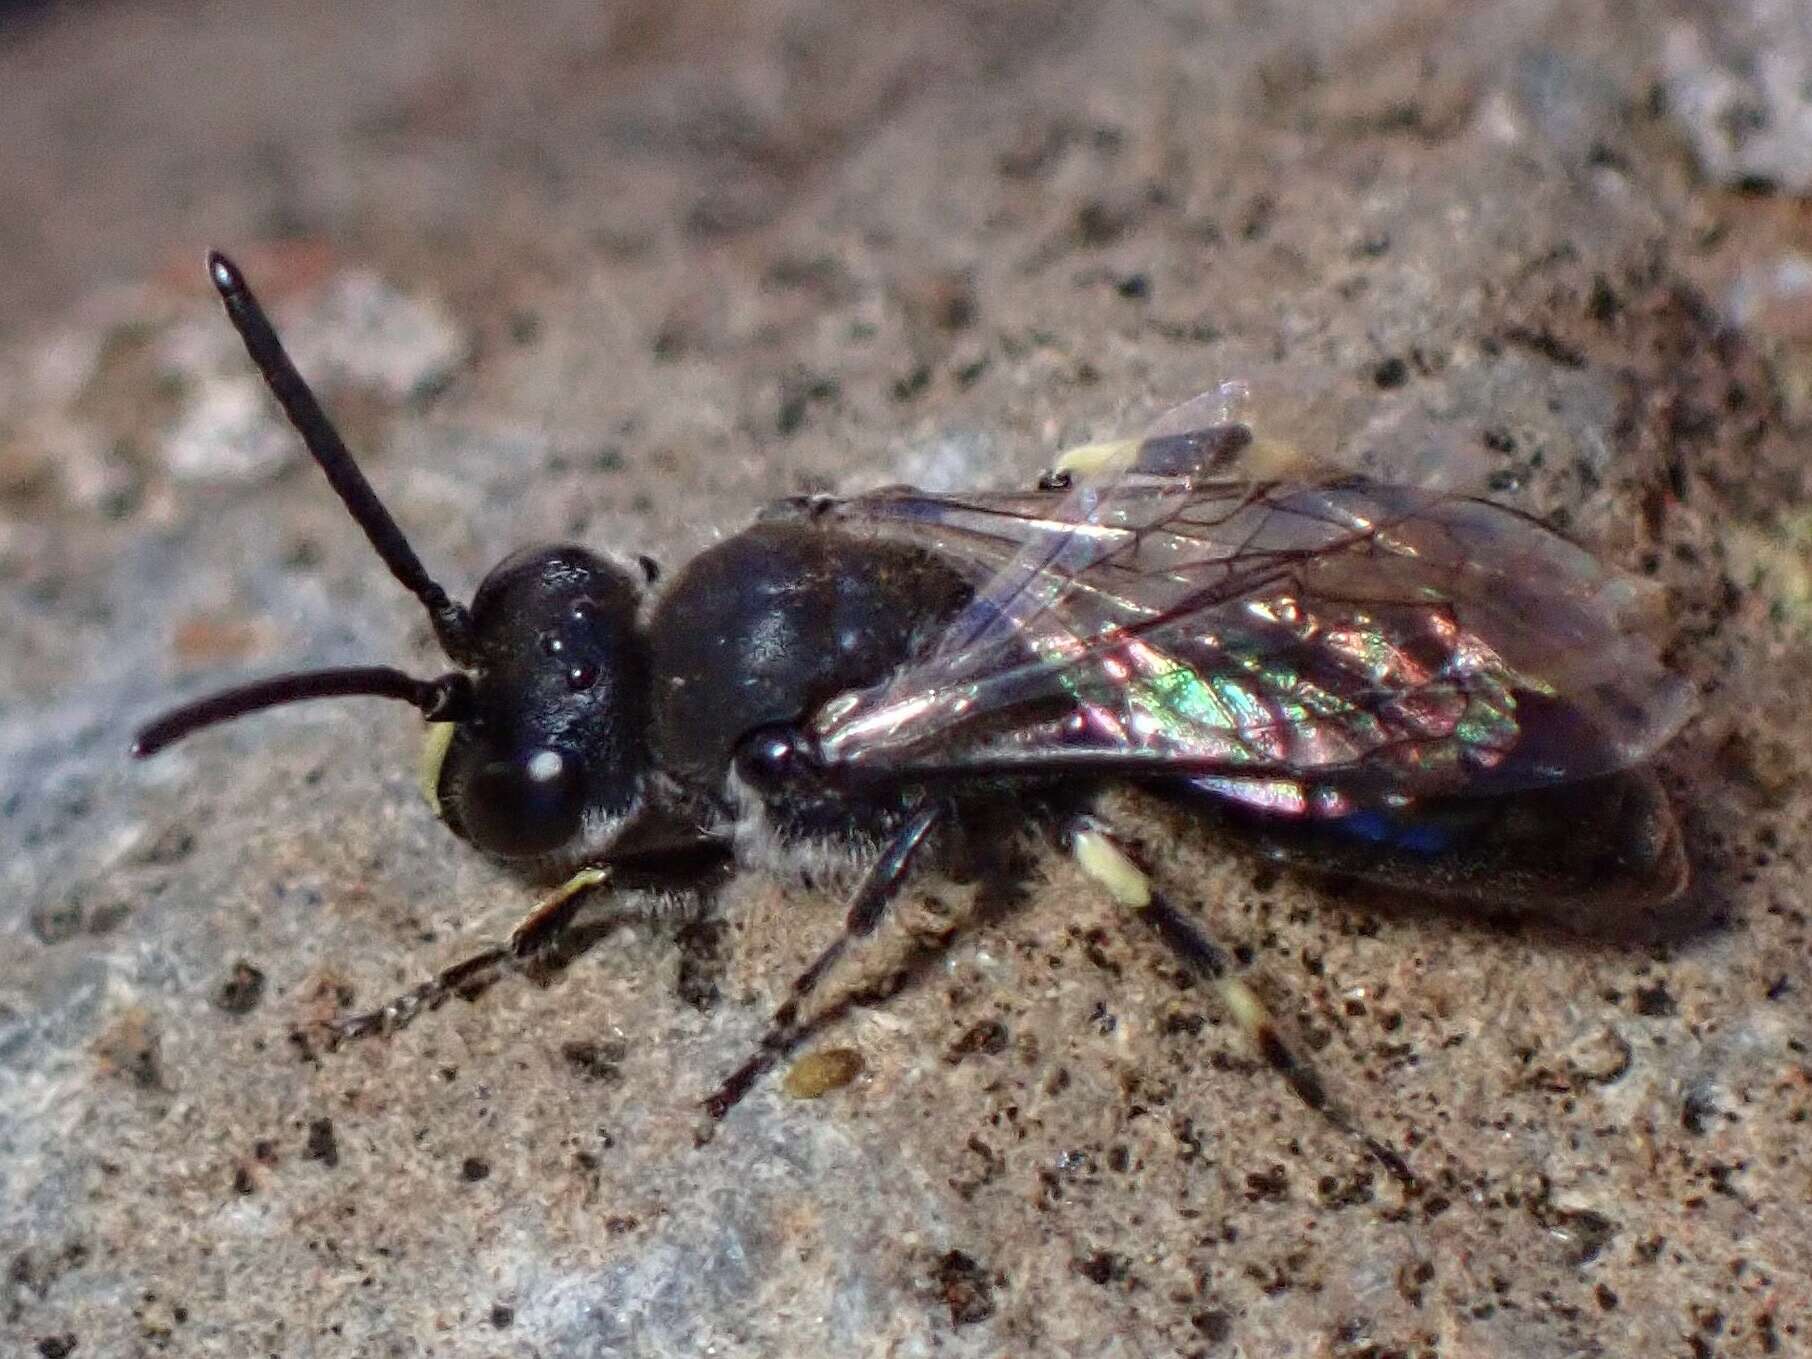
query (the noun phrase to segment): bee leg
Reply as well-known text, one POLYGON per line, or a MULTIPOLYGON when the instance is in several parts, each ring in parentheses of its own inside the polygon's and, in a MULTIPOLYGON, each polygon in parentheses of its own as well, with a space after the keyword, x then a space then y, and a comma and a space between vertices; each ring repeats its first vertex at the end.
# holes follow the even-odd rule
POLYGON ((540 902, 512 928, 508 936, 439 971, 428 980, 399 995, 377 1009, 333 1021, 329 1028, 333 1044, 377 1033, 391 1033, 403 1027, 421 1013, 438 1007, 450 996, 469 989, 488 985, 507 972, 519 969, 550 947, 572 920, 585 893, 607 881, 607 870, 594 867, 580 870, 540 902))
POLYGON ((782 1060, 804 1039, 809 1029, 798 1024, 799 1011, 837 960, 845 953, 851 941, 872 934, 903 887, 915 856, 949 808, 941 802, 927 801, 917 808, 868 870, 852 898, 843 931, 791 985, 788 999, 777 1009, 754 1054, 735 1070, 704 1103, 712 1120, 720 1120, 747 1094, 753 1083, 782 1060))
POLYGON ((1212 984, 1261 1057, 1286 1081, 1302 1102, 1346 1135, 1356 1140, 1391 1176, 1410 1189, 1420 1188, 1416 1177, 1399 1152, 1366 1132, 1344 1108, 1331 1100, 1318 1074, 1298 1057, 1281 1037, 1267 1007, 1247 983, 1231 974, 1229 957, 1191 919, 1168 902, 1103 825, 1091 817, 1079 817, 1072 823, 1067 836, 1071 852, 1084 872, 1102 886, 1119 905, 1126 907, 1157 932, 1164 942, 1194 971, 1212 984))

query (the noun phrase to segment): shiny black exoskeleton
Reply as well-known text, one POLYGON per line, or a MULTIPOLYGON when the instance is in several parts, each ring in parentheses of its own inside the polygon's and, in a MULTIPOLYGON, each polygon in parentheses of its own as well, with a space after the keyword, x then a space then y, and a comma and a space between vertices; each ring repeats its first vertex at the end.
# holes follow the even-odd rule
POLYGON ((469 710, 455 725, 436 779, 436 800, 449 828, 481 849, 504 859, 550 859, 562 867, 608 861, 614 848, 699 839, 743 842, 770 862, 790 848, 889 835, 904 809, 899 795, 859 799, 814 784, 811 771, 771 759, 771 733, 797 723, 832 695, 877 683, 910 657, 969 596, 966 584, 924 551, 882 542, 862 542, 804 523, 756 525, 697 556, 650 601, 643 601, 643 578, 578 547, 531 548, 496 567, 477 593, 470 615, 481 645, 469 710))
POLYGON ((798 760, 776 758, 773 733, 791 730, 833 694, 878 683, 927 643, 970 596, 970 587, 936 557, 916 547, 851 538, 800 517, 755 525, 702 553, 660 588, 652 563, 625 564, 573 545, 526 549, 503 560, 482 582, 468 608, 453 601, 426 573, 292 364, 237 268, 216 254, 209 272, 251 355, 324 471, 391 570, 426 606, 443 647, 461 669, 433 681, 378 667, 296 673, 231 690, 175 710, 143 729, 134 750, 145 756, 202 727, 267 707, 308 698, 371 695, 411 701, 433 722, 423 790, 451 830, 490 855, 544 872, 609 862, 616 855, 713 845, 771 862, 797 847, 808 863, 852 842, 872 844, 895 832, 908 807, 899 789, 858 796, 820 786, 798 760))
POLYGON ((747 793, 766 794, 782 838, 884 833, 900 810, 897 799, 866 803, 814 789, 810 771, 773 760, 771 729, 797 723, 834 695, 876 684, 929 643, 969 597, 969 587, 944 564, 923 550, 880 541, 858 541, 808 523, 758 523, 693 559, 656 602, 647 628, 653 655, 651 742, 658 769, 693 796, 717 795, 732 774, 747 793))

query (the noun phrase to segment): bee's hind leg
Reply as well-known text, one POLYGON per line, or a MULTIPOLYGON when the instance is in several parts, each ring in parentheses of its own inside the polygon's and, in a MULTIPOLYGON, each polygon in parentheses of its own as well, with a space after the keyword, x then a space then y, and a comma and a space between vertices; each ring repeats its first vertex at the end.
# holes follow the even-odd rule
POLYGON ((405 1026, 419 1014, 437 1007, 452 995, 491 984, 507 972, 519 970, 547 951, 559 938, 577 912, 585 894, 605 883, 609 874, 604 868, 591 867, 580 870, 537 904, 512 929, 506 937, 439 971, 432 977, 373 1010, 336 1020, 329 1026, 333 1044, 377 1033, 390 1033, 405 1026))
POLYGON ((801 1008, 852 941, 872 934, 903 887, 917 853, 949 811, 946 804, 933 800, 922 803, 909 817, 865 875, 851 899, 843 930, 792 983, 786 1001, 776 1010, 754 1054, 732 1073, 704 1103, 712 1120, 720 1120, 747 1095, 753 1084, 802 1042, 810 1030, 798 1022, 801 1008))
POLYGON ((1178 957, 1213 986, 1263 1059, 1282 1076, 1302 1102, 1355 1141, 1392 1176, 1411 1190, 1420 1185, 1400 1153, 1365 1131, 1348 1111, 1331 1100, 1319 1076, 1282 1039, 1268 1009, 1253 989, 1232 973, 1228 956, 1193 920, 1169 903, 1100 821, 1086 816, 1072 820, 1065 839, 1080 868, 1115 900, 1153 928, 1178 957))

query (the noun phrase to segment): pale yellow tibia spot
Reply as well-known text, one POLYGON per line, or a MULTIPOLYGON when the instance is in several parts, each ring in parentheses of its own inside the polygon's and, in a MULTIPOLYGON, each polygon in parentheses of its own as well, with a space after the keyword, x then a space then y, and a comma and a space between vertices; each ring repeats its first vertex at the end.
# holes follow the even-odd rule
POLYGON ((1053 472, 1076 476, 1091 477, 1105 471, 1111 471, 1118 464, 1130 464, 1135 458, 1141 441, 1134 439, 1120 439, 1083 444, 1065 451, 1058 456, 1053 467, 1053 472))
POLYGON ((561 910, 567 902, 580 893, 603 883, 608 876, 608 870, 596 866, 580 869, 533 908, 510 932, 510 950, 521 955, 524 939, 535 935, 550 915, 561 910))
POLYGON ((1315 470, 1312 460, 1295 445, 1279 440, 1261 436, 1238 454, 1240 475, 1249 479, 1263 481, 1286 480, 1299 480, 1312 476, 1315 470))
MULTIPOLYGON (((1260 437, 1238 453, 1235 470, 1205 466, 1183 475, 1237 475, 1249 480, 1266 481, 1308 479, 1316 472, 1315 464, 1295 445, 1278 439, 1260 437)), ((1139 457, 1144 440, 1122 439, 1084 444, 1060 453, 1053 466, 1053 472, 1084 478, 1097 478, 1120 471, 1139 471, 1139 457)))
MULTIPOLYGON (((1141 910, 1152 902, 1152 890, 1149 878, 1105 832, 1085 827, 1076 831, 1072 839, 1072 854, 1086 875, 1104 888, 1117 903, 1131 910, 1141 910)), ((1272 1023, 1268 1009, 1253 989, 1242 980, 1224 976, 1213 979, 1217 992, 1240 1028, 1255 1039, 1272 1023)))
POLYGON ((419 790, 437 819, 443 817, 438 791, 441 768, 456 729, 456 722, 430 722, 427 727, 417 765, 419 790))
POLYGON ((1246 1033, 1256 1035, 1271 1024, 1271 1019, 1268 1009, 1253 990, 1244 982, 1236 978, 1225 977, 1218 980, 1216 985, 1221 997, 1236 1021, 1246 1033))
POLYGON ((1151 886, 1148 877, 1104 832, 1083 828, 1074 834, 1071 851, 1084 873, 1103 887, 1118 904, 1133 910, 1145 908, 1151 901, 1151 886))

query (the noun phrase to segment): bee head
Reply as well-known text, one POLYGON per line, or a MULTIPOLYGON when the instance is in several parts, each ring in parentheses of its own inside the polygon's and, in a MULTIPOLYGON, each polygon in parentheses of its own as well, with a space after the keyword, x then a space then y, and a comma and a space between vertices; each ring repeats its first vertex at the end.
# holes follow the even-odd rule
POLYGON ((419 679, 385 666, 293 672, 213 694, 168 712, 139 730, 132 753, 147 757, 197 730, 263 709, 316 698, 364 696, 398 699, 418 708, 431 724, 423 765, 423 792, 454 832, 490 854, 511 860, 600 851, 638 805, 649 760, 646 745, 649 676, 646 643, 637 619, 643 580, 626 568, 577 546, 539 547, 510 555, 487 575, 469 608, 453 600, 427 573, 292 363, 237 267, 216 252, 208 259, 211 278, 251 357, 319 465, 393 575, 422 601, 442 647, 458 668, 435 679, 419 679))
POLYGON ((471 642, 476 654, 469 701, 458 721, 432 727, 421 770, 424 794, 454 832, 492 855, 515 858, 600 848, 638 805, 647 764, 648 662, 646 643, 637 621, 642 583, 621 567, 580 547, 560 546, 519 551, 495 567, 480 586, 470 610, 471 642))

